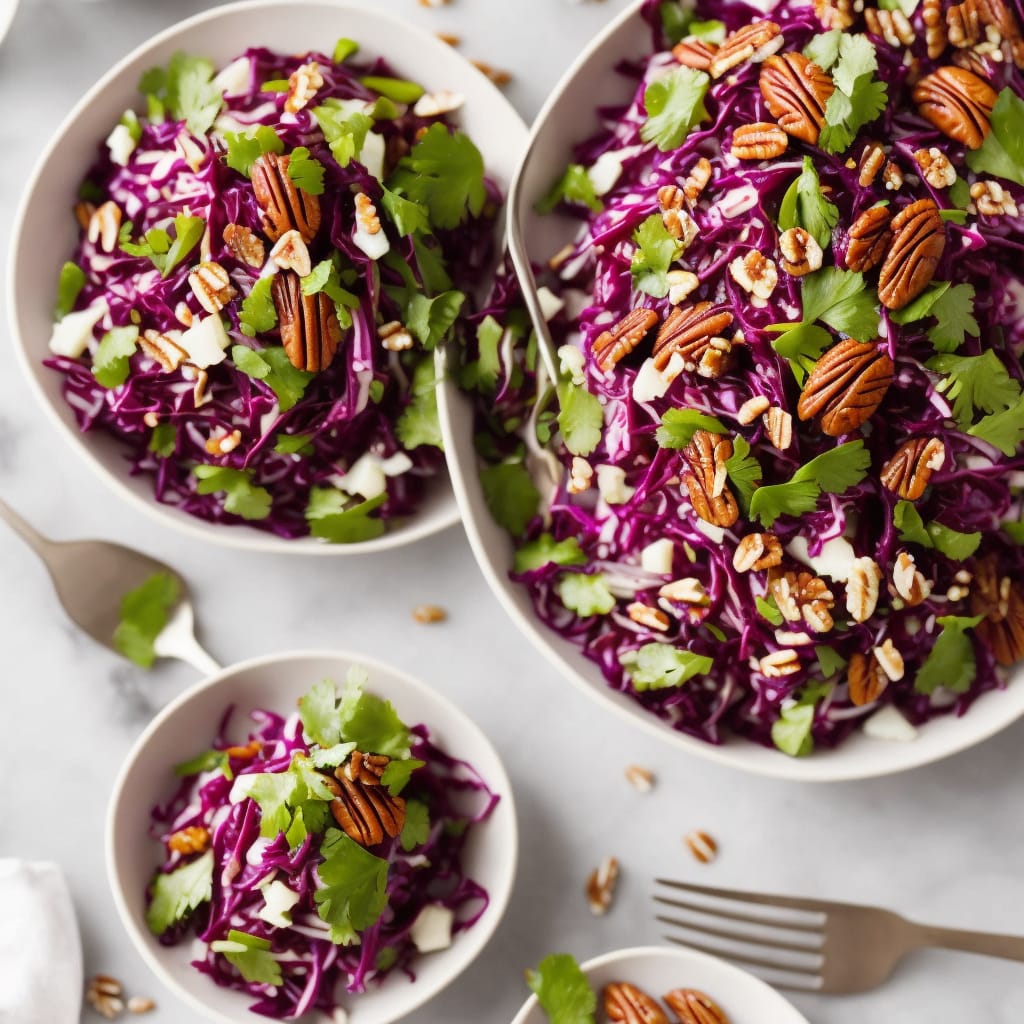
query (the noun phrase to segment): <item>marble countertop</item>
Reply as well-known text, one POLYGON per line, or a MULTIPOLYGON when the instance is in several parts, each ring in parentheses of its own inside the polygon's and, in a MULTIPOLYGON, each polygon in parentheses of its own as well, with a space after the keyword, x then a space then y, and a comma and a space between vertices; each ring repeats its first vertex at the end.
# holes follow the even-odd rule
MULTIPOLYGON (((97 480, 44 418, 17 369, 4 325, 0 345, 0 493, 44 531, 61 538, 98 536, 137 546, 176 564, 193 586, 204 641, 222 663, 289 648, 336 647, 363 650, 420 676, 459 703, 494 738, 516 787, 522 842, 519 875, 509 911, 488 948, 457 983, 408 1020, 412 1023, 509 1021, 525 996, 522 971, 552 950, 570 950, 582 959, 613 948, 661 940, 650 899, 652 878, 659 873, 712 884, 842 898, 884 905, 929 922, 1024 933, 1024 790, 1014 774, 1024 766, 1024 721, 974 751, 896 778, 821 787, 747 777, 668 748, 602 711, 566 682, 519 636, 488 591, 458 528, 414 547, 369 558, 298 560, 186 545, 122 503, 97 480), (619 857, 623 873, 613 908, 605 918, 593 918, 582 895, 587 872, 609 853, 619 857), (701 867, 685 851, 680 838, 691 828, 705 829, 721 844, 717 861, 701 867), (632 762, 648 765, 658 776, 653 792, 638 795, 622 774, 632 762), (443 625, 416 625, 410 610, 423 601, 443 605, 450 617, 443 625)), ((194 1017, 149 974, 119 925, 105 879, 102 835, 108 794, 122 757, 154 712, 196 679, 193 669, 169 662, 145 673, 93 644, 63 618, 43 568, 13 534, 0 529, 0 645, 5 663, 0 684, 0 855, 55 860, 66 871, 81 925, 87 975, 105 971, 158 1003, 153 1024, 184 1024, 194 1017)), ((45 140, 76 99, 117 58, 151 34, 207 5, 196 0, 23 0, 0 54, 0 96, 4 96, 4 144, 0 161, 0 237, 8 237, 17 197, 45 140)), ((576 4, 563 0, 457 0, 437 11, 411 0, 376 0, 377 4, 463 38, 463 52, 515 73, 507 93, 525 117, 533 116, 564 67, 626 0, 576 4)), ((795 997, 808 1019, 824 1024, 969 1020, 1011 1024, 1024 1020, 1024 965, 935 951, 913 956, 884 988, 856 998, 795 997)))

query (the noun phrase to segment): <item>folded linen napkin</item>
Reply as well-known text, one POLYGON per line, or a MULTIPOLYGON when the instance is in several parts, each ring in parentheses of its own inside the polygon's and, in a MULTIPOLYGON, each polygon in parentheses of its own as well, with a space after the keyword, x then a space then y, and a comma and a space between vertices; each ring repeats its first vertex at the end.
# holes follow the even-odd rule
POLYGON ((77 1024, 81 1016, 83 982, 81 945, 75 916, 68 888, 59 867, 52 863, 0 858, 0 1024, 77 1024))

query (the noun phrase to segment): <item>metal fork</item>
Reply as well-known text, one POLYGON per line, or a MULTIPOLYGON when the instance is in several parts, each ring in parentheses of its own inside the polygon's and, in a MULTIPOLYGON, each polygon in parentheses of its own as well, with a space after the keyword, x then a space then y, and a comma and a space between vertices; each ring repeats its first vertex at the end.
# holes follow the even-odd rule
POLYGON ((790 990, 827 993, 850 993, 868 991, 883 983, 907 954, 920 947, 937 947, 1024 961, 1024 937, 920 925, 884 909, 839 902, 720 889, 657 878, 656 885, 701 899, 655 894, 654 901, 677 912, 676 916, 657 915, 657 920, 674 928, 751 948, 748 952, 709 946, 671 933, 664 937, 671 942, 776 973, 772 983, 790 990), (757 913, 756 907, 766 908, 776 914, 757 913))

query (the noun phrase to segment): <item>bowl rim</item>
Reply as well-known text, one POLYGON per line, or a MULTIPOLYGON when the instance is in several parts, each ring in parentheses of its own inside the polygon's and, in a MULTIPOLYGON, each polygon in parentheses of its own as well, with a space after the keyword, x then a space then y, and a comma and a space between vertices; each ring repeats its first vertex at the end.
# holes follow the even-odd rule
MULTIPOLYGON (((756 775, 796 782, 827 783, 891 776, 926 766, 979 745, 1024 717, 1024 686, 1018 681, 1016 705, 1009 694, 1024 668, 1018 668, 1003 688, 981 694, 976 704, 1002 698, 1007 709, 981 725, 954 732, 941 743, 924 744, 881 741, 872 749, 882 757, 858 757, 842 753, 846 748, 823 749, 807 758, 793 758, 771 749, 772 758, 763 756, 765 749, 751 740, 736 738, 717 746, 673 729, 631 700, 627 705, 607 684, 598 687, 583 677, 581 667, 590 665, 579 651, 562 651, 551 642, 557 636, 517 605, 514 596, 514 586, 493 554, 479 527, 478 518, 489 514, 482 501, 476 499, 479 489, 474 455, 470 466, 455 456, 460 444, 452 425, 452 405, 467 401, 447 375, 443 375, 438 394, 440 416, 453 488, 462 512, 463 525, 479 567, 501 605, 538 651, 580 690, 621 718, 683 751, 727 767, 756 775)), ((578 74, 638 17, 646 0, 636 0, 599 31, 557 82, 534 122, 508 194, 517 196, 521 179, 535 154, 539 137, 545 132, 549 118, 578 74)), ((505 215, 511 219, 516 209, 510 198, 505 215)), ((529 208, 526 202, 520 202, 524 215, 529 208)))
MULTIPOLYGON (((21 245, 41 170, 54 158, 67 132, 105 91, 136 61, 182 34, 241 12, 272 8, 317 7, 334 12, 357 11, 360 16, 378 20, 386 29, 409 36, 442 59, 461 63, 475 74, 478 89, 489 105, 501 105, 521 128, 524 141, 528 130, 523 119, 496 85, 467 59, 424 28, 362 0, 239 0, 202 11, 172 24, 134 47, 93 83, 59 122, 34 163, 12 218, 4 292, 7 306, 7 320, 17 361, 39 407, 69 445, 100 480, 131 507, 140 509, 153 521, 173 528, 188 537, 232 549, 278 554, 349 557, 389 550, 410 544, 454 526, 460 521, 460 510, 452 494, 446 465, 431 482, 424 501, 437 503, 438 513, 427 521, 422 518, 423 508, 377 538, 352 544, 329 544, 311 536, 289 539, 240 523, 225 524, 206 521, 158 501, 151 493, 145 496, 129 487, 124 476, 114 472, 101 462, 82 433, 63 417, 44 390, 21 328, 16 285, 16 254, 21 245)), ((494 230, 501 231, 501 217, 494 230)))
MULTIPOLYGON (((489 902, 483 917, 473 927, 479 946, 455 974, 427 984, 420 981, 411 984, 423 984, 421 1000, 402 1010, 402 1016, 427 1003, 468 969, 489 944, 507 912, 519 865, 519 827, 513 788, 501 755, 485 731, 451 699, 419 678, 371 655, 340 648, 299 648, 271 653, 235 662, 194 683, 160 709, 134 741, 118 768, 108 799, 104 823, 104 859, 107 881, 120 923, 136 952, 157 978, 180 999, 208 1019, 223 1024, 234 1024, 235 1019, 221 1014, 169 974, 151 949, 151 936, 138 927, 121 882, 115 836, 123 792, 134 767, 152 739, 176 713, 201 695, 234 678, 273 665, 310 660, 329 660, 364 666, 370 675, 370 690, 374 692, 373 679, 379 672, 399 679, 408 687, 442 706, 446 715, 462 730, 475 734, 494 760, 487 785, 501 796, 512 837, 507 850, 508 862, 499 889, 488 889, 489 902)), ((378 1024, 387 1024, 400 1018, 384 1017, 378 1024)))

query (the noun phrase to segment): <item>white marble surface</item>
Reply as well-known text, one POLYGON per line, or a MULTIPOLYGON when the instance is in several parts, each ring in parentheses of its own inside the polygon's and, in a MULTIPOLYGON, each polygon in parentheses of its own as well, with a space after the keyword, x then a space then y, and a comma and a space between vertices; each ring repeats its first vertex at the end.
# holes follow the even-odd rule
MULTIPOLYGON (((819 788, 748 778, 663 747, 595 708, 521 641, 484 586, 458 529, 418 546, 371 559, 298 561, 189 546, 118 503, 41 416, 20 376, 3 326, 0 347, 0 493, 55 537, 100 536, 136 545, 174 562, 193 584, 206 644, 223 662, 290 647, 333 646, 362 649, 418 674, 458 701, 495 739, 516 786, 522 838, 521 866, 511 910, 488 949, 455 986, 410 1019, 414 1022, 508 1022, 524 997, 522 969, 556 948, 587 957, 608 949, 660 939, 650 900, 651 879, 659 873, 719 884, 847 898, 886 905, 931 922, 1024 933, 1024 788, 1020 786, 1024 724, 953 760, 894 779, 819 788), (586 873, 606 854, 617 854, 624 868, 617 900, 607 918, 592 918, 581 894, 586 873), (682 849, 680 837, 693 826, 710 831, 722 845, 718 862, 701 868, 682 849), (629 762, 648 764, 659 776, 655 791, 639 796, 623 780, 629 762), (427 627, 413 624, 410 609, 425 600, 448 608, 449 622, 427 627)), ((148 974, 118 925, 104 874, 102 838, 106 799, 121 757, 153 712, 195 679, 192 669, 166 662, 149 674, 121 662, 77 633, 60 614, 44 570, 11 533, 0 529, 0 724, 0 855, 52 859, 64 866, 83 928, 86 973, 108 972, 159 1003, 154 1024, 184 1024, 194 1018, 148 974)), ((24 0, 0 53, 4 143, 0 155, 0 237, 7 238, 17 195, 44 140, 75 100, 116 58, 160 28, 205 6, 192 0, 24 0)), ((531 117, 569 59, 626 0, 574 5, 565 0, 456 0, 444 10, 428 10, 413 0, 377 1, 426 25, 462 34, 466 52, 516 73, 508 94, 531 117)), ((886 987, 860 997, 795 999, 808 1018, 822 1024, 947 1021, 1017 1024, 1024 1019, 1024 965, 930 951, 909 960, 886 987)))

